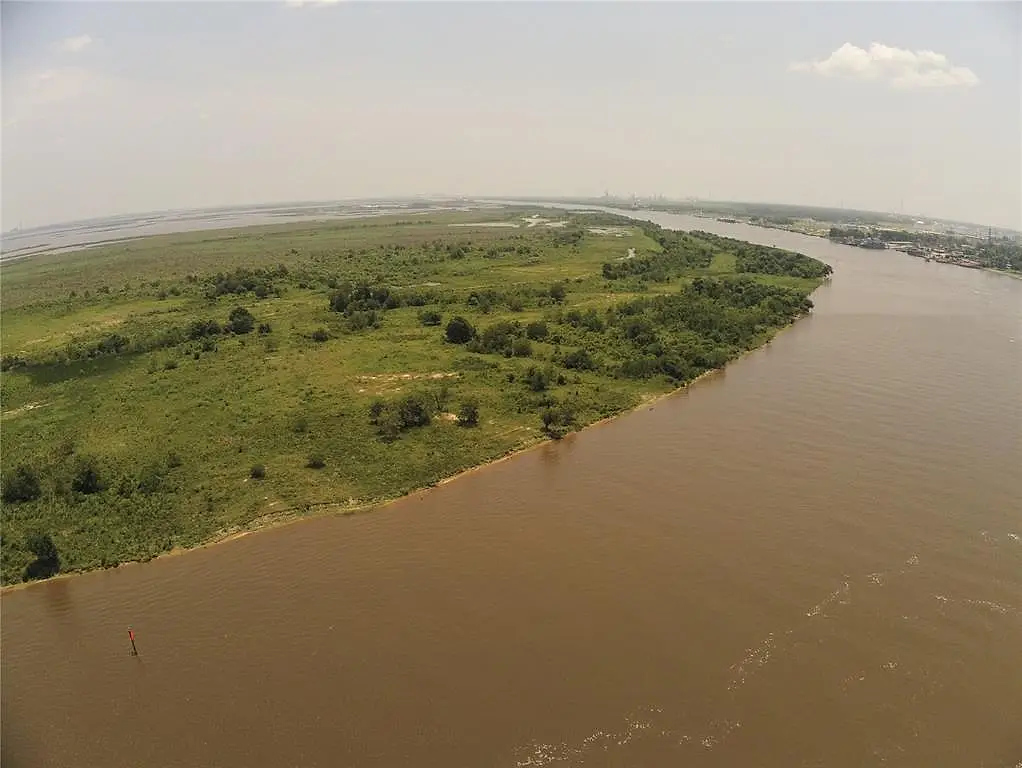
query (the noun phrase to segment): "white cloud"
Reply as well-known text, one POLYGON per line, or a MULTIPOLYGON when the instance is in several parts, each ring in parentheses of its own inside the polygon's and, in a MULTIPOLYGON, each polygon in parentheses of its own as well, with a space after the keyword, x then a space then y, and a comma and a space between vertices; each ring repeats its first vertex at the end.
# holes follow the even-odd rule
POLYGON ((932 88, 976 85, 980 80, 968 67, 955 66, 942 54, 927 50, 913 51, 892 47, 879 43, 872 43, 868 50, 861 48, 850 43, 845 43, 826 58, 818 61, 793 63, 789 69, 795 71, 812 72, 825 77, 844 77, 887 82, 896 88, 932 88))
POLYGON ((84 51, 87 47, 91 45, 93 41, 90 35, 85 34, 66 38, 60 42, 60 47, 62 51, 70 53, 78 53, 84 51))

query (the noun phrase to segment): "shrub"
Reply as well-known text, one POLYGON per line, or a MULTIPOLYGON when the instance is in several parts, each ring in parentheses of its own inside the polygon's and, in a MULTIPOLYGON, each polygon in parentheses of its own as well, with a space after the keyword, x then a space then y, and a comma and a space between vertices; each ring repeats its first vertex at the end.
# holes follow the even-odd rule
POLYGON ((457 421, 460 426, 470 427, 478 425, 479 411, 477 402, 473 397, 462 402, 457 415, 457 421))
POLYGON ((548 388, 550 381, 550 377, 549 372, 536 366, 530 366, 526 372, 525 379, 527 385, 532 392, 540 392, 544 391, 548 388))
POLYGON ((566 296, 566 289, 563 283, 559 282, 550 286, 548 293, 551 299, 558 303, 563 302, 566 296))
POLYGON ((512 355, 513 342, 520 334, 522 329, 518 322, 501 321, 488 327, 473 340, 472 344, 468 347, 469 351, 496 354, 502 354, 508 357, 512 355))
POLYGON ((409 429, 430 424, 432 418, 430 397, 422 393, 414 393, 404 397, 396 403, 388 403, 380 399, 373 400, 369 408, 369 422, 377 427, 377 432, 381 438, 388 442, 397 438, 400 432, 409 429))
POLYGON ((529 322, 525 330, 527 338, 537 341, 545 339, 548 334, 548 329, 546 323, 542 321, 529 322))
POLYGON ((183 462, 179 454, 175 452, 170 452, 167 457, 167 464, 168 468, 176 468, 181 466, 183 462))
MULTIPOLYGON (((139 491, 147 495, 155 493, 162 488, 164 481, 162 467, 150 465, 143 470, 137 483, 137 487, 139 491)), ((118 486, 118 493, 122 489, 118 486)))
POLYGON ((442 321, 442 316, 437 310, 425 310, 419 314, 420 323, 424 326, 439 326, 442 321))
POLYGON ((92 457, 83 457, 78 460, 75 468, 71 484, 72 490, 84 494, 93 494, 102 491, 104 486, 97 461, 92 457))
POLYGON ((258 334, 265 335, 271 333, 272 329, 270 324, 265 322, 259 324, 258 329, 258 334))
POLYGON ((239 306, 232 309, 229 315, 227 329, 236 334, 246 334, 252 331, 255 326, 255 318, 246 308, 239 306))
POLYGON ((448 342, 458 344, 462 344, 466 343, 476 336, 475 328, 463 317, 456 315, 447 325, 445 332, 445 336, 448 342))
POLYGON ((532 346, 528 339, 522 338, 516 338, 512 344, 512 355, 516 357, 530 357, 532 354, 532 346))
POLYGON ((32 467, 22 464, 15 468, 12 472, 4 473, 2 482, 3 486, 2 493, 2 500, 8 503, 30 501, 39 497, 41 492, 40 481, 37 473, 32 467))
POLYGON ((313 469, 320 469, 325 467, 325 461, 322 455, 318 453, 313 453, 308 456, 305 467, 313 469))
POLYGON ((131 474, 125 474, 120 476, 115 489, 116 494, 121 497, 129 497, 135 492, 137 484, 136 480, 131 474))
POLYGON ((398 412, 402 428, 408 428, 427 425, 432 421, 428 401, 420 394, 410 394, 401 399, 398 405, 398 412))
POLYGON ((0 361, 0 371, 14 370, 20 367, 25 367, 29 364, 25 359, 15 355, 4 355, 0 361))
POLYGON ((312 332, 311 336, 312 340, 320 343, 325 342, 329 339, 329 335, 327 331, 323 328, 319 328, 312 332))
POLYGON ((597 332, 602 332, 605 327, 603 320, 595 310, 589 309, 582 315, 580 325, 590 331, 597 332))
POLYGON ((544 430, 547 434, 556 439, 561 437, 568 431, 574 423, 575 418, 572 410, 564 404, 560 404, 545 408, 540 415, 544 430))
POLYGON ((379 415, 374 422, 377 428, 378 435, 385 442, 391 442, 397 439, 402 429, 402 424, 401 419, 396 409, 387 406, 379 415))
POLYGON ((308 419, 304 416, 297 416, 292 424, 293 430, 296 434, 302 434, 308 432, 309 426, 308 419))
POLYGON ((596 367, 594 362, 588 352, 584 349, 579 349, 570 353, 564 358, 563 363, 564 367, 571 369, 582 370, 592 370, 596 367))
POLYGON ((374 310, 369 310, 365 311, 354 311, 348 316, 347 323, 348 330, 354 332, 379 327, 380 321, 378 313, 374 310))
POLYGON ((369 413, 370 423, 376 424, 388 406, 385 401, 379 398, 375 398, 369 406, 369 413))
POLYGON ((220 325, 217 321, 210 319, 196 319, 190 325, 188 331, 188 337, 193 340, 220 334, 222 330, 220 325))
POLYGON ((250 469, 250 477, 253 479, 263 479, 265 476, 265 469, 264 465, 260 464, 255 464, 250 469))
POLYGON ((432 391, 432 396, 437 412, 441 412, 445 410, 447 402, 449 401, 450 395, 450 388, 448 384, 444 383, 432 391))

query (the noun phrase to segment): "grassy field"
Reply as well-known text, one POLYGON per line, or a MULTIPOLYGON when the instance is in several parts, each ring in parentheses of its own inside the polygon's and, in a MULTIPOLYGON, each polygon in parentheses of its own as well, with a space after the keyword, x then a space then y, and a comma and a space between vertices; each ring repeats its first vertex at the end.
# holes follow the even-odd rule
POLYGON ((142 559, 322 508, 354 510, 401 495, 528 445, 628 409, 758 345, 810 307, 805 297, 821 281, 763 261, 754 267, 735 242, 709 236, 669 238, 652 227, 601 215, 565 214, 558 221, 536 219, 551 212, 507 210, 374 218, 340 223, 300 224, 157 237, 17 261, 2 271, 2 352, 3 582, 142 559), (448 341, 447 325, 456 315, 465 318, 477 334, 468 344, 448 341), (231 316, 242 306, 255 318, 251 330, 231 316), (439 315, 439 324, 424 324, 424 312, 439 315), (761 272, 736 279, 736 268, 761 272))

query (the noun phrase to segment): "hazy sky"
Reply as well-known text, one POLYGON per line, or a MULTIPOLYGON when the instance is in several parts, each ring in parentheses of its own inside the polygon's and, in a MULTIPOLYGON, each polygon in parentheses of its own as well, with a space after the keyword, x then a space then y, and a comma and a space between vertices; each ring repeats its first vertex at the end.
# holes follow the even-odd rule
POLYGON ((2 3, 2 222, 4 229, 116 213, 226 204, 424 193, 574 195, 629 193, 832 205, 933 215, 1022 229, 1022 3, 879 3, 413 3, 293 2, 175 3, 2 3))

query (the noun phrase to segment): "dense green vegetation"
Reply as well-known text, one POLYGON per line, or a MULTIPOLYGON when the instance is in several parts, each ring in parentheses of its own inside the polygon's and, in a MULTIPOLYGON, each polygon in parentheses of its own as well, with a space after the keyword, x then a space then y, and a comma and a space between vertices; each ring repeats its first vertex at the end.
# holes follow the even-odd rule
POLYGON ((567 214, 554 222, 525 210, 379 218, 328 224, 279 226, 150 238, 72 253, 37 256, 3 268, 3 290, 2 573, 4 584, 143 558, 320 509, 352 511, 395 497, 550 436, 554 438, 666 392, 752 349, 811 308, 808 295, 830 269, 809 258, 701 233, 678 233, 602 214, 567 214))

